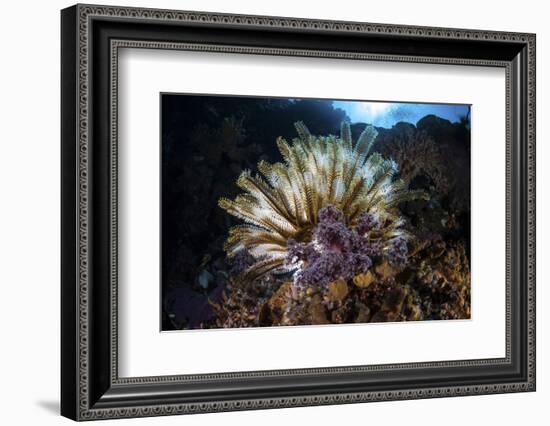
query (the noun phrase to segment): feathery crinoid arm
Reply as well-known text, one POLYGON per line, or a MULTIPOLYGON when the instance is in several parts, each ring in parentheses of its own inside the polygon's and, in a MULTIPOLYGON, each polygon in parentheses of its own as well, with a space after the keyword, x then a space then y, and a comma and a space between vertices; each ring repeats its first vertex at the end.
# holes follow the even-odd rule
POLYGON ((370 211, 378 196, 380 196, 385 199, 387 193, 392 192, 392 178, 396 172, 396 167, 394 162, 390 160, 383 160, 380 156, 380 160, 376 159, 371 164, 370 168, 362 167, 362 174, 365 182, 356 197, 351 201, 349 209, 349 217, 352 222, 359 214, 365 211, 370 211))
POLYGON ((268 216, 274 221, 281 224, 277 231, 284 233, 292 234, 295 228, 281 199, 284 195, 268 184, 258 175, 254 176, 248 171, 244 171, 239 177, 236 184, 248 194, 248 200, 255 200, 248 203, 253 207, 253 211, 256 216, 268 216))
POLYGON ((246 281, 252 281, 265 275, 272 272, 277 271, 285 270, 284 264, 284 260, 285 256, 274 256, 270 257, 262 257, 258 259, 256 263, 255 263, 244 272, 243 277, 246 281))
POLYGON ((341 126, 340 137, 344 146, 345 147, 343 148, 349 152, 351 152, 352 148, 352 137, 350 123, 346 121, 345 121, 340 124, 342 125, 341 126))
POLYGON ((357 142, 355 146, 355 151, 358 153, 365 153, 365 155, 368 155, 376 139, 378 132, 373 126, 369 125, 363 131, 359 137, 357 142))
POLYGON ((349 184, 355 177, 359 173, 363 173, 365 161, 378 134, 375 128, 371 126, 367 126, 360 135, 354 147, 349 152, 349 161, 348 159, 349 166, 347 174, 344 176, 346 185, 349 184))
POLYGON ((229 253, 233 254, 241 250, 246 249, 252 252, 257 251, 252 255, 260 256, 270 252, 282 251, 286 250, 287 239, 280 235, 257 227, 253 225, 244 224, 234 226, 229 230, 229 234, 224 245, 224 249, 229 253))
POLYGON ((305 142, 307 142, 312 135, 307 127, 302 121, 299 121, 293 124, 300 138, 305 142))

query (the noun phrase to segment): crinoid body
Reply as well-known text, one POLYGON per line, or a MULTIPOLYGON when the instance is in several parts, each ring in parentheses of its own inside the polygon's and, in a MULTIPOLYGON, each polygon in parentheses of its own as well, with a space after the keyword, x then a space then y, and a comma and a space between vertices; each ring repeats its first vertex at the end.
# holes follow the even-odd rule
POLYGON ((356 142, 352 141, 350 126, 347 122, 342 123, 340 136, 313 136, 302 122, 295 123, 299 137, 290 143, 278 137, 277 144, 284 161, 272 165, 262 160, 258 164, 259 175, 254 175, 249 171, 243 171, 236 183, 245 192, 232 200, 223 197, 219 201, 219 206, 245 223, 231 227, 224 247, 230 258, 245 249, 253 258, 244 274, 251 280, 272 272, 294 272, 294 283, 317 281, 322 284, 340 278, 347 279, 358 273, 364 273, 372 264, 372 257, 383 256, 395 263, 405 261, 408 236, 404 228, 405 222, 396 207, 401 202, 422 197, 424 192, 408 190, 404 181, 393 178, 399 169, 397 163, 370 151, 378 132, 371 126, 366 127, 356 142))

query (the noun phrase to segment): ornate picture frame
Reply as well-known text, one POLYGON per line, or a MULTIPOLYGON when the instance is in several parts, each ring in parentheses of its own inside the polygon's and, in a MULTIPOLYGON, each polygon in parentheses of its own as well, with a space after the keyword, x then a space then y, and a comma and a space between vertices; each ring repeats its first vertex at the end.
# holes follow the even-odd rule
POLYGON ((535 34, 300 19, 86 5, 77 5, 61 11, 62 99, 62 267, 61 300, 62 339, 61 414, 74 420, 86 420, 363 402, 531 391, 535 390, 535 34), (118 239, 117 130, 118 50, 126 48, 177 50, 396 62, 498 67, 506 72, 506 230, 506 356, 501 358, 260 371, 142 377, 118 377, 118 239))

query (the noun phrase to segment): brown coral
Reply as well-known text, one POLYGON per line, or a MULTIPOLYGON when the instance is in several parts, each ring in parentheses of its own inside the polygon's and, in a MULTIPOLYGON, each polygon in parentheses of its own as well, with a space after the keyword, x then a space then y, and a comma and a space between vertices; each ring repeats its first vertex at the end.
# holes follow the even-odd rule
POLYGON ((469 262, 464 243, 443 243, 442 241, 428 249, 429 256, 421 261, 416 273, 416 284, 417 290, 423 299, 423 309, 432 319, 465 319, 470 318, 471 279, 469 262))
POLYGON ((447 194, 453 183, 445 170, 445 165, 442 159, 440 150, 433 139, 425 132, 416 129, 412 127, 402 132, 380 146, 383 155, 390 157, 400 165, 399 175, 404 182, 408 186, 414 178, 422 174, 427 175, 432 181, 437 191, 441 194, 447 194))
POLYGON ((215 323, 217 327, 227 328, 256 327, 264 325, 272 325, 272 321, 265 311, 264 306, 273 295, 274 284, 269 276, 262 279, 258 280, 251 285, 243 286, 238 282, 231 279, 228 287, 228 291, 223 293, 222 300, 218 303, 211 302, 216 318, 215 323))

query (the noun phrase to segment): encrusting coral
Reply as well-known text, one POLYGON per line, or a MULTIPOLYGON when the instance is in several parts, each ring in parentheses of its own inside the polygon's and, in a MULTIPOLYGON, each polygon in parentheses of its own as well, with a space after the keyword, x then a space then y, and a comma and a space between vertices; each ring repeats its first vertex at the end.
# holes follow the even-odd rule
POLYGON ((253 175, 248 169, 239 176, 236 184, 245 192, 232 200, 221 198, 218 205, 229 213, 245 222, 230 229, 225 248, 230 258, 245 249, 256 261, 244 271, 248 280, 253 280, 271 272, 294 272, 295 283, 298 287, 313 280, 323 285, 333 278, 348 278, 357 273, 364 272, 373 264, 369 256, 377 252, 395 253, 394 261, 401 260, 408 236, 403 226, 405 222, 396 207, 399 203, 422 197, 423 191, 409 191, 402 180, 393 178, 399 169, 395 162, 376 153, 369 154, 378 132, 371 126, 367 126, 354 145, 349 123, 342 123, 340 136, 313 136, 302 122, 295 124, 299 137, 291 144, 279 137, 276 143, 285 162, 272 164, 262 161, 257 165, 261 175, 253 175))
POLYGON ((440 239, 429 245, 415 263, 416 263, 414 282, 414 287, 421 299, 422 309, 427 317, 433 319, 449 319, 470 318, 471 279, 469 262, 464 243, 446 243, 440 239))

